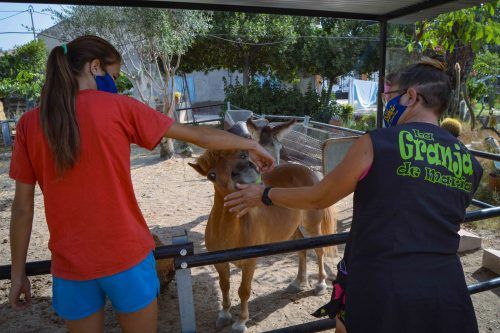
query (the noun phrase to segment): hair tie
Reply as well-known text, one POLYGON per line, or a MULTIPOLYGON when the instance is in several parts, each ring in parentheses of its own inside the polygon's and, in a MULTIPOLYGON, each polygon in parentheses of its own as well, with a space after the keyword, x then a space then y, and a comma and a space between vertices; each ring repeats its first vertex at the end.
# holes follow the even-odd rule
POLYGON ((68 53, 67 44, 62 44, 61 47, 63 48, 64 54, 65 55, 69 54, 68 53))

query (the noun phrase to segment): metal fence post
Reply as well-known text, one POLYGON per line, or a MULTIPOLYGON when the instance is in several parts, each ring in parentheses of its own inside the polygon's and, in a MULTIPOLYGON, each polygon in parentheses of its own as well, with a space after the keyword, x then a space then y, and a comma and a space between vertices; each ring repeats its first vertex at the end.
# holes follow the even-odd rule
MULTIPOLYGON (((187 264, 182 262, 182 256, 185 256, 189 254, 187 249, 181 249, 179 255, 180 253, 181 268, 176 270, 175 274, 179 304, 179 309, 181 325, 181 333, 192 333, 196 332, 196 324, 192 284, 191 269, 187 268, 187 264)), ((173 245, 188 244, 188 238, 187 233, 185 230, 183 235, 173 236, 172 241, 173 245)))
POLYGON ((308 135, 307 134, 310 120, 310 116, 306 115, 304 118, 303 126, 304 128, 304 134, 308 135))

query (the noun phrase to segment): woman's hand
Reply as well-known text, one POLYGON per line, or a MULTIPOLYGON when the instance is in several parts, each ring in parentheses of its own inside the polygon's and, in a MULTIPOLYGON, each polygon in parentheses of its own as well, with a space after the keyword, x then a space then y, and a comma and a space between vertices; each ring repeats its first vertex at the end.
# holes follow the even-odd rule
POLYGON ((264 205, 262 201, 262 197, 265 187, 260 185, 237 184, 237 186, 240 190, 229 195, 225 197, 225 202, 224 206, 231 207, 230 212, 236 213, 238 218, 244 215, 249 211, 250 207, 251 208, 264 205))
POLYGON ((27 307, 31 304, 31 287, 29 279, 25 275, 18 279, 11 279, 11 286, 9 296, 9 300, 12 308, 16 310, 23 309, 27 307), (21 295, 24 295, 24 301, 21 300, 21 295))
POLYGON ((257 143, 255 148, 249 151, 250 156, 251 160, 255 163, 260 171, 265 173, 271 171, 275 166, 275 161, 273 157, 261 146, 257 143))

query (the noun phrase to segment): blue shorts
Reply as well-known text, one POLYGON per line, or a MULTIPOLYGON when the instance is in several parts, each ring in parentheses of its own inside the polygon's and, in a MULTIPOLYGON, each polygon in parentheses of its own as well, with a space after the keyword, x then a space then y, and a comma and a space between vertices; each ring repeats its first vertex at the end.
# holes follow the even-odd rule
POLYGON ((156 264, 152 251, 142 262, 131 268, 113 275, 97 279, 81 281, 70 280, 59 278, 53 276, 53 307, 58 315, 64 319, 69 320, 77 320, 82 319, 100 310, 104 306, 106 297, 109 298, 115 310, 120 313, 129 313, 137 311, 149 305, 159 294, 159 282, 156 270, 156 264))

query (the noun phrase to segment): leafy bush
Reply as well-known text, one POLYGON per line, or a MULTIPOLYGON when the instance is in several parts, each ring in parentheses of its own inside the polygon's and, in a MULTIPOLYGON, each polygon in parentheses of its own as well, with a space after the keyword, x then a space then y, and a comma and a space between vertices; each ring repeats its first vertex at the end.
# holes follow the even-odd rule
POLYGON ((4 53, 0 58, 0 98, 5 98, 9 97, 13 98, 26 99, 32 101, 38 100, 44 80, 44 73, 47 56, 47 51, 45 45, 40 39, 15 48, 12 52, 4 53))
POLYGON ((355 120, 354 126, 351 127, 353 128, 362 131, 367 131, 375 128, 376 126, 376 113, 374 112, 372 113, 366 114, 355 120))
POLYGON ((133 88, 133 85, 131 81, 124 75, 126 74, 121 73, 121 74, 115 82, 119 93, 128 95, 132 95, 131 94, 130 90, 133 88))
POLYGON ((303 94, 295 87, 289 88, 278 82, 273 80, 266 80, 262 84, 257 81, 253 81, 247 86, 241 85, 238 81, 233 85, 229 85, 224 78, 224 88, 226 97, 225 101, 240 107, 248 109, 259 114, 272 114, 277 115, 300 116, 309 115, 312 120, 328 123, 334 114, 341 117, 343 112, 347 114, 350 112, 343 111, 343 107, 335 102, 330 102, 329 105, 322 105, 320 95, 311 87, 303 94))
POLYGON ((344 105, 342 105, 342 107, 340 115, 341 119, 345 122, 349 122, 353 117, 354 113, 354 109, 352 105, 346 104, 344 105))
POLYGON ((474 61, 473 70, 467 81, 467 87, 470 98, 478 102, 482 100, 485 96, 490 109, 494 108, 495 102, 497 98, 497 83, 500 72, 500 55, 494 51, 492 52, 488 51, 478 53, 474 61))

